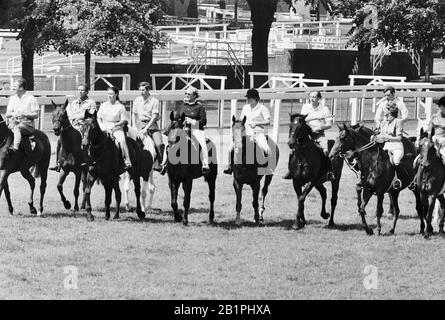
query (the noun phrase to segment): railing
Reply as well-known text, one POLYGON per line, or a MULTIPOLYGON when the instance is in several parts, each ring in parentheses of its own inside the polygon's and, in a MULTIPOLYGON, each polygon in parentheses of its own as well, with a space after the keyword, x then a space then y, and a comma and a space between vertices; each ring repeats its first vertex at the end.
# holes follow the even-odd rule
MULTIPOLYGON (((347 120, 354 124, 359 120, 358 107, 362 99, 382 98, 382 92, 374 92, 375 88, 370 86, 330 86, 328 87, 313 87, 313 90, 320 90, 326 100, 331 100, 334 104, 336 101, 349 100, 348 107, 349 111, 347 120)), ((259 89, 259 91, 262 101, 275 101, 272 106, 273 110, 273 130, 272 137, 278 141, 278 132, 280 125, 280 119, 288 119, 287 115, 281 115, 280 111, 282 100, 286 101, 307 98, 307 88, 276 88, 274 89, 259 89)), ((394 87, 403 91, 398 91, 396 96, 406 98, 425 99, 425 119, 430 119, 432 112, 432 99, 443 96, 445 92, 445 85, 426 85, 412 84, 404 85, 395 83, 394 87)), ((238 101, 245 101, 245 90, 203 90, 199 92, 201 101, 225 101, 230 100, 230 114, 236 115, 238 101)), ((164 129, 168 122, 168 115, 167 102, 171 101, 175 102, 183 100, 183 90, 169 91, 158 91, 152 90, 151 94, 162 102, 161 115, 161 124, 164 129)), ((56 104, 63 104, 67 96, 72 98, 75 94, 71 91, 52 92, 46 91, 29 92, 36 96, 40 105, 51 105, 51 100, 54 100, 56 104)), ((123 91, 120 95, 120 99, 123 103, 130 104, 136 97, 140 95, 139 91, 123 91)), ((106 91, 91 91, 88 95, 96 101, 105 101, 107 97, 106 91)), ((8 102, 8 96, 14 93, 8 92, 0 91, 0 107, 6 106, 8 102)), ((220 103, 218 113, 219 116, 224 113, 225 103, 220 103)), ((223 127, 225 123, 218 121, 219 126, 223 127)))
POLYGON ((373 62, 372 69, 373 75, 374 75, 377 69, 382 66, 383 60, 385 56, 390 55, 391 51, 389 46, 381 45, 380 44, 375 55, 373 55, 373 62))

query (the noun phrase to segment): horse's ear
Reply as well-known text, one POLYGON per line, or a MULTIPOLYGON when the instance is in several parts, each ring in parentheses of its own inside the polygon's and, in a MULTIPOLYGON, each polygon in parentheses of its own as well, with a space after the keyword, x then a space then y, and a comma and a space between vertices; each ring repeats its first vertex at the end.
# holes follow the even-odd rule
POLYGON ((433 137, 435 134, 435 130, 433 126, 432 129, 430 133, 429 137, 433 137))
POLYGON ((89 110, 85 110, 84 118, 86 119, 91 118, 97 118, 97 110, 96 110, 92 113, 89 112, 89 110))
POLYGON ((232 115, 232 123, 235 123, 236 122, 236 118, 235 115, 232 115))
POLYGON ((56 103, 52 100, 51 101, 52 104, 56 109, 57 107, 56 103))
POLYGON ((184 111, 179 118, 179 122, 182 123, 184 122, 186 117, 184 111))
POLYGON ((63 110, 64 108, 65 110, 68 105, 68 100, 67 98, 63 106, 63 110))
POLYGON ((291 120, 292 122, 292 115, 289 111, 288 113, 291 120))
POLYGON ((342 130, 344 127, 344 123, 342 124, 337 123, 337 126, 339 130, 342 130))
POLYGON ((306 114, 302 116, 303 120, 305 120, 309 114, 306 114))
POLYGON ((173 109, 170 114, 170 120, 173 121, 175 120, 174 113, 173 109))
POLYGON ((246 120, 246 116, 244 116, 242 120, 242 125, 245 125, 246 120))
POLYGON ((419 135, 421 139, 425 134, 425 132, 422 126, 420 129, 419 135))

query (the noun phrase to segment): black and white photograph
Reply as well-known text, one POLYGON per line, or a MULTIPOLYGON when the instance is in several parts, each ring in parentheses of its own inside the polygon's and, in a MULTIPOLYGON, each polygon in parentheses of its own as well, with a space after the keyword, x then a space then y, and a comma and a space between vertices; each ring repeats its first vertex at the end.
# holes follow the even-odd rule
POLYGON ((172 318, 275 317, 284 310, 273 303, 315 300, 445 300, 445 0, 0 0, 0 300, 119 300, 170 301, 156 318, 172 318))

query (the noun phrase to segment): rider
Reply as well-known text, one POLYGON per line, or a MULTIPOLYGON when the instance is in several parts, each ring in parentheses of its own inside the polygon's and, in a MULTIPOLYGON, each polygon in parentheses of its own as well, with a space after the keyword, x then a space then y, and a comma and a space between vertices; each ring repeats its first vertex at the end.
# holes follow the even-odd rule
MULTIPOLYGON (((207 122, 206 111, 204 106, 198 101, 199 95, 197 88, 190 86, 185 91, 184 105, 178 110, 177 114, 180 115, 184 114, 185 116, 184 125, 191 125, 191 134, 195 137, 202 149, 200 154, 202 163, 202 172, 205 174, 209 172, 210 170, 208 158, 208 151, 204 129, 207 122)), ((167 162, 167 157, 164 157, 164 160, 162 166, 166 166, 167 162)))
MULTIPOLYGON (((247 98, 247 104, 243 107, 240 118, 242 119, 246 116, 246 134, 254 140, 262 151, 268 155, 270 154, 270 149, 265 134, 265 129, 270 123, 270 113, 267 107, 263 104, 259 103, 260 98, 259 93, 256 89, 249 89, 245 97, 247 98)), ((229 161, 227 166, 223 172, 227 174, 232 174, 232 162, 234 145, 232 141, 229 147, 229 161)))
POLYGON ((396 103, 388 101, 383 109, 385 117, 380 126, 380 133, 375 138, 376 143, 385 143, 383 149, 393 154, 393 160, 396 172, 395 177, 393 184, 393 188, 397 190, 401 188, 402 184, 399 178, 402 176, 400 163, 404 155, 404 149, 402 141, 403 124, 402 120, 397 118, 399 113, 399 109, 396 103))
MULTIPOLYGON (((159 160, 159 164, 164 163, 163 158, 165 147, 162 140, 162 135, 157 122, 159 119, 159 100, 150 95, 151 85, 147 82, 141 82, 139 85, 140 96, 136 97, 133 103, 133 110, 134 122, 142 135, 149 136, 153 139, 156 149, 157 155, 159 160)), ((165 174, 166 165, 161 168, 154 168, 162 174, 165 174)))
POLYGON ((97 117, 100 128, 104 131, 111 133, 121 147, 125 165, 125 170, 129 170, 132 166, 130 159, 129 152, 124 131, 124 127, 127 122, 125 106, 119 101, 119 90, 115 87, 111 86, 107 88, 108 101, 102 103, 97 114, 97 117))
MULTIPOLYGON (((96 104, 94 100, 88 97, 89 87, 85 84, 80 84, 78 87, 78 98, 73 101, 68 105, 66 109, 68 117, 73 128, 74 128, 80 132, 85 118, 85 113, 88 112, 93 115, 97 109, 96 104)), ((50 167, 49 170, 51 170, 59 172, 61 167, 58 159, 61 146, 61 139, 59 138, 57 142, 56 159, 56 164, 54 167, 50 167)), ((82 152, 83 159, 82 160, 82 166, 86 166, 88 161, 86 155, 82 152)))
POLYGON ((434 128, 434 135, 431 137, 437 146, 439 152, 445 165, 445 95, 439 99, 438 104, 440 111, 433 116, 429 124, 428 131, 430 137, 434 128))
POLYGON ((6 118, 9 128, 14 132, 14 138, 12 147, 8 147, 7 152, 11 155, 17 152, 19 148, 22 139, 22 135, 31 135, 35 130, 35 125, 34 120, 38 118, 40 109, 37 101, 33 95, 27 93, 25 89, 26 85, 25 79, 21 78, 13 82, 12 90, 17 94, 10 97, 6 112, 6 118))
POLYGON ((384 118, 384 110, 388 102, 395 104, 398 109, 401 116, 402 124, 407 121, 408 117, 408 110, 404 102, 400 99, 395 96, 395 91, 394 87, 390 86, 385 86, 384 91, 383 89, 384 97, 378 102, 378 106, 375 115, 375 121, 377 125, 377 128, 379 128, 381 123, 384 118))
MULTIPOLYGON (((324 131, 332 127, 332 116, 329 110, 326 106, 321 103, 322 96, 320 91, 313 91, 309 93, 309 97, 310 103, 306 104, 303 104, 300 114, 308 116, 305 119, 310 128, 314 131, 315 135, 315 141, 319 144, 322 149, 326 159, 327 165, 327 180, 332 181, 336 179, 332 171, 332 166, 330 158, 328 156, 329 152, 328 147, 328 140, 325 135, 324 131)), ((292 177, 289 168, 283 179, 291 179, 292 177)), ((292 149, 289 158, 289 162, 292 156, 292 149)))

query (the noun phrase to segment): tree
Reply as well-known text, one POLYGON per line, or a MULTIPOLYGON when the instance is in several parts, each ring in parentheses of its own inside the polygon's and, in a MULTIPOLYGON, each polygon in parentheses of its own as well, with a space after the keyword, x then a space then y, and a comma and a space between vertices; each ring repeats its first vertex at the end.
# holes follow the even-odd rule
POLYGON ((154 48, 165 45, 167 37, 158 31, 155 26, 162 18, 164 11, 160 1, 128 0, 101 1, 97 0, 82 0, 78 1, 68 0, 56 0, 58 8, 54 17, 57 22, 57 31, 56 36, 48 40, 48 44, 54 46, 60 53, 69 54, 80 53, 85 55, 85 82, 89 83, 90 58, 91 54, 107 55, 111 57, 115 57, 125 54, 140 54, 139 79, 148 79, 152 65, 152 53, 154 48))
POLYGON ((16 31, 19 30, 18 39, 20 39, 20 45, 22 61, 22 77, 26 79, 27 85, 27 90, 34 90, 34 75, 33 66, 34 54, 43 52, 47 47, 45 41, 51 34, 53 30, 53 26, 51 18, 56 8, 54 1, 47 0, 47 1, 42 0, 38 1, 30 0, 19 0, 11 3, 11 28, 16 31))

